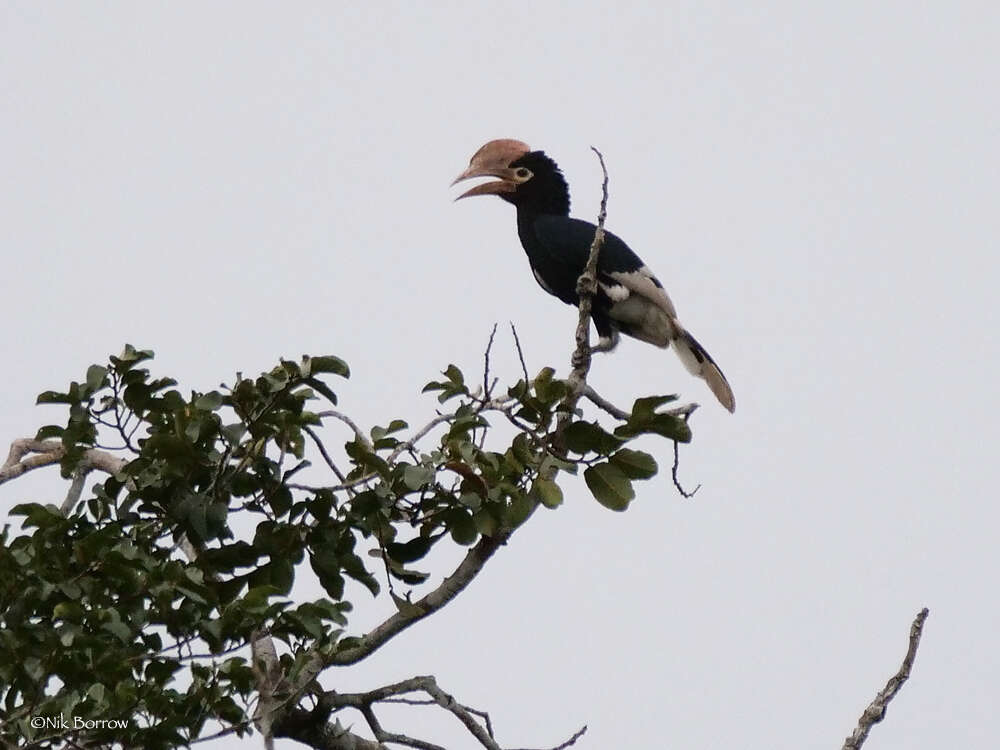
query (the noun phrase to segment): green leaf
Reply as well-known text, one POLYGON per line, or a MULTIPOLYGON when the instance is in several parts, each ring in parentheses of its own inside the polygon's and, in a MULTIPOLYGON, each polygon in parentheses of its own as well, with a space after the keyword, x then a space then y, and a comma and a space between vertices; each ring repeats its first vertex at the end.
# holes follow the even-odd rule
MULTIPOLYGON (((272 558, 272 562, 259 567, 248 576, 248 582, 251 589, 263 586, 273 586, 282 594, 288 594, 294 581, 294 567, 291 561, 280 558, 272 558)), ((321 584, 324 580, 320 575, 321 584)))
POLYGON ((676 401, 679 397, 675 394, 665 395, 647 397, 636 399, 634 402, 630 418, 639 421, 648 419, 652 417, 658 407, 666 403, 676 401))
POLYGON ((103 628, 117 637, 124 643, 128 643, 132 637, 132 633, 129 627, 118 618, 114 618, 103 624, 103 628))
POLYGON ((526 521, 537 506, 537 500, 530 496, 530 493, 519 492, 512 496, 510 505, 507 514, 507 525, 511 528, 516 528, 526 521))
POLYGON ((246 432, 246 426, 241 423, 234 423, 221 428, 220 432, 225 440, 230 446, 235 447, 240 441, 246 432))
POLYGON ((323 373, 330 373, 349 378, 350 374, 349 368, 346 362, 338 357, 330 355, 315 357, 303 357, 303 361, 308 363, 308 369, 312 374, 323 373))
POLYGON ((200 551, 198 557, 198 565, 212 572, 230 572, 239 567, 247 567, 255 565, 260 556, 260 552, 251 545, 244 541, 238 541, 233 543, 215 548, 207 548, 200 551))
POLYGON ((391 576, 409 585, 419 585, 426 581, 430 576, 430 574, 403 568, 400 564, 390 561, 390 565, 389 569, 391 576))
POLYGON ((335 554, 331 550, 323 549, 315 552, 310 552, 309 559, 312 568, 326 592, 335 600, 340 600, 343 596, 345 583, 341 571, 340 565, 335 554))
MULTIPOLYGON (((391 433, 407 428, 408 424, 404 421, 399 419, 394 419, 387 427, 373 426, 370 431, 372 442, 377 443, 391 433)), ((392 440, 388 447, 394 447, 398 441, 392 440)))
POLYGON ((671 395, 637 399, 634 403, 633 408, 626 424, 615 429, 615 434, 620 437, 627 438, 641 434, 650 433, 657 434, 679 442, 691 442, 691 431, 685 420, 677 416, 654 412, 660 405, 676 400, 677 396, 671 395))
POLYGON ((337 405, 338 401, 336 394, 330 387, 320 380, 314 377, 310 377, 307 381, 311 387, 318 391, 332 403, 332 404, 337 405))
POLYGON ((86 374, 86 384, 91 392, 97 391, 106 384, 107 368, 96 364, 89 367, 86 374))
POLYGON ((420 465, 409 465, 404 469, 403 476, 404 484, 411 490, 417 490, 424 486, 433 480, 435 473, 433 467, 420 465))
POLYGON ((13 506, 10 511, 10 515, 21 515, 26 516, 24 527, 48 528, 54 525, 63 526, 68 521, 58 508, 52 504, 26 503, 13 506))
POLYGON ((491 536, 496 533, 499 527, 499 523, 489 508, 481 508, 473 514, 473 521, 478 532, 484 536, 491 536))
POLYGON ((595 422, 576 421, 570 424, 564 432, 564 438, 568 449, 574 452, 582 454, 593 452, 603 455, 608 455, 621 446, 623 440, 607 432, 595 422))
POLYGON ((270 597, 280 596, 281 592, 275 587, 268 584, 251 587, 243 598, 243 602, 250 608, 266 608, 270 597))
POLYGON ((609 509, 617 511, 624 511, 635 495, 630 480, 620 468, 610 463, 605 462, 589 467, 584 473, 585 482, 597 501, 609 509))
POLYGON ((132 369, 129 367, 119 367, 122 365, 133 365, 153 358, 154 354, 152 350, 137 350, 131 344, 126 344, 122 353, 117 357, 110 357, 111 362, 116 365, 116 369, 123 370, 132 369))
POLYGON ((223 403, 223 395, 216 391, 211 391, 198 397, 194 403, 195 408, 206 411, 214 411, 220 408, 223 403))
POLYGON ((461 370, 453 364, 450 363, 443 374, 453 383, 460 386, 464 384, 464 376, 461 370))
POLYGON ((52 391, 45 391, 37 396, 36 404, 55 404, 59 403, 70 404, 76 403, 77 399, 71 398, 69 394, 52 391))
POLYGON ((690 428, 685 420, 676 416, 665 414, 656 414, 648 421, 634 428, 631 424, 626 424, 615 431, 620 435, 629 436, 641 433, 650 433, 657 434, 672 440, 685 443, 690 442, 692 435, 690 428))
POLYGON ((402 563, 407 563, 416 561, 424 557, 430 549, 436 539, 429 536, 418 536, 404 543, 393 542, 386 545, 386 552, 392 559, 402 563))
POLYGON ((640 451, 623 448, 612 455, 609 459, 610 463, 618 467, 629 479, 647 479, 655 476, 658 470, 658 466, 655 460, 650 454, 640 451))
POLYGON ((553 480, 541 478, 537 478, 534 483, 531 492, 544 506, 551 509, 559 506, 563 501, 563 494, 561 489, 553 480))
POLYGON ((148 662, 145 668, 145 676, 147 680, 154 683, 165 684, 170 677, 181 668, 180 662, 170 659, 160 659, 148 662))
POLYGON ((554 368, 546 366, 541 369, 534 379, 532 383, 535 388, 544 387, 544 385, 552 381, 553 376, 555 372, 554 368))
POLYGON ((346 602, 334 603, 327 599, 318 599, 313 602, 304 604, 297 607, 301 611, 306 611, 315 612, 319 617, 330 620, 341 625, 346 625, 348 621, 344 613, 350 610, 350 605, 346 602))
POLYGON ((557 380, 553 380, 554 369, 550 367, 545 367, 539 373, 533 381, 534 392, 539 402, 547 406, 550 406, 565 396, 567 392, 567 387, 565 381, 557 380))
POLYGON ((62 436, 65 428, 57 425, 45 425, 36 432, 35 439, 39 441, 51 438, 58 438, 62 436))
POLYGON ((470 513, 462 509, 454 508, 447 513, 447 525, 449 529, 453 540, 457 543, 463 545, 470 545, 475 542, 478 536, 478 531, 475 523, 470 513))

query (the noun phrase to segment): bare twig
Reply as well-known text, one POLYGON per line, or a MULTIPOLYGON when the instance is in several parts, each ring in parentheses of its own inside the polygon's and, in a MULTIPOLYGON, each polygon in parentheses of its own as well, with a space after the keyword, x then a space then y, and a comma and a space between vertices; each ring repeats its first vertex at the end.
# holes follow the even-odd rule
POLYGON ((386 731, 379 722, 370 704, 359 706, 358 710, 363 714, 376 739, 381 743, 389 743, 400 744, 420 750, 447 750, 442 746, 399 733, 386 731))
POLYGON ((512 322, 510 322, 510 326, 513 336, 521 367, 525 383, 529 383, 529 377, 522 348, 516 328, 512 322))
POLYGON ((615 418, 622 421, 628 421, 630 414, 618 408, 602 397, 590 386, 586 385, 583 392, 583 396, 600 408, 615 418))
MULTIPOLYGON (((673 483, 679 494, 686 499, 692 498, 700 488, 702 484, 698 484, 692 491, 686 491, 681 484, 678 476, 679 468, 679 442, 674 439, 673 444, 674 461, 672 467, 672 477, 673 483)), ((699 406, 696 402, 664 412, 675 416, 680 416, 686 423, 690 416, 699 406)))
POLYGON ((855 730, 844 742, 841 750, 859 750, 865 741, 873 725, 881 721, 884 717, 889 703, 896 695, 909 676, 915 659, 925 621, 929 613, 928 608, 923 608, 917 615, 910 628, 909 643, 907 651, 900 668, 888 681, 884 689, 880 691, 862 714, 855 730))
POLYGON ((488 400, 491 396, 491 387, 489 382, 490 362, 490 355, 498 325, 494 323, 490 334, 488 343, 484 355, 483 393, 484 400, 488 400))
MULTIPOLYGON (((319 437, 309 426, 303 426, 303 430, 309 435, 316 445, 329 468, 334 472, 340 482, 346 484, 346 478, 333 461, 319 437)), ((349 489, 349 487, 344 486, 343 489, 349 489)))
POLYGON ((500 750, 492 735, 492 728, 489 723, 489 719, 486 715, 486 727, 475 720, 473 713, 484 716, 484 712, 474 711, 456 702, 452 696, 444 692, 437 684, 433 677, 426 677, 422 689, 435 700, 438 705, 449 711, 458 718, 474 737, 488 750, 500 750))
POLYGON ((320 418, 331 417, 337 419, 347 425, 354 433, 359 443, 369 448, 371 447, 369 439, 353 420, 346 415, 336 410, 325 410, 316 414, 320 418))
POLYGON ((437 705, 454 714, 486 750, 501 750, 494 737, 491 723, 487 713, 458 703, 453 697, 440 688, 433 676, 418 676, 363 693, 339 693, 327 690, 321 697, 315 711, 315 717, 324 722, 333 710, 348 707, 356 709, 363 714, 377 740, 381 742, 393 742, 424 750, 437 749, 437 745, 403 735, 388 732, 381 726, 372 708, 374 704, 384 702, 403 702, 422 705, 437 705), (424 692, 430 697, 431 701, 419 701, 397 697, 414 692, 424 692), (476 720, 477 715, 482 719, 482 723, 476 720))
MULTIPOLYGON (((585 724, 582 728, 575 733, 566 741, 550 749, 553 750, 563 750, 575 744, 577 740, 585 734, 588 728, 585 724)), ((521 749, 525 750, 529 749, 521 749)))
POLYGON ((680 482, 678 474, 679 470, 679 442, 675 440, 673 443, 673 450, 674 458, 672 468, 672 477, 673 483, 678 492, 686 499, 692 498, 700 488, 702 484, 698 484, 692 491, 686 491, 680 482))
MULTIPOLYGON (((385 459, 390 465, 404 452, 411 450, 438 425, 452 421, 458 416, 454 411, 437 415, 405 441, 399 442, 385 459)), ((513 419, 513 412, 512 407, 515 402, 512 398, 505 397, 486 400, 477 402, 476 409, 477 413, 486 412, 501 412, 509 419, 513 419)), ((378 472, 370 472, 366 474, 349 480, 341 478, 341 484, 324 488, 333 492, 346 490, 356 487, 378 477, 378 472)), ((526 429, 515 421, 519 428, 526 429)))

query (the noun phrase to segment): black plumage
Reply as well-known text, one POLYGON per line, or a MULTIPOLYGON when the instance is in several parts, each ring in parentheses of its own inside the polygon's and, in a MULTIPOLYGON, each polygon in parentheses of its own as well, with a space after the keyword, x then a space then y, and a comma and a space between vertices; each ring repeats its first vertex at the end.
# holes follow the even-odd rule
MULTIPOLYGON (((518 140, 490 141, 474 155, 468 169, 455 181, 484 176, 500 177, 499 181, 478 185, 460 196, 495 194, 516 207, 518 234, 537 282, 544 290, 570 305, 578 305, 577 282, 586 264, 596 229, 595 224, 570 217, 570 198, 567 184, 557 164, 542 151, 532 151, 518 140)), ((664 348, 671 344, 689 371, 705 380, 721 404, 731 411, 735 409, 735 400, 728 382, 708 353, 680 324, 674 306, 662 285, 640 258, 615 234, 606 231, 597 266, 598 288, 592 303, 592 318, 601 340, 594 351, 609 351, 618 344, 619 332, 664 348)))

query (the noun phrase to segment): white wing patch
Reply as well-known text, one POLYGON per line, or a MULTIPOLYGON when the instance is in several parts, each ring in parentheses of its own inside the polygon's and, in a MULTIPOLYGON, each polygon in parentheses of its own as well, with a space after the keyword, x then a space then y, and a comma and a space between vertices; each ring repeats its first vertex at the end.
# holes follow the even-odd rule
MULTIPOLYGON (((633 292, 651 301, 671 317, 676 317, 676 311, 672 302, 649 268, 644 265, 635 271, 625 272, 619 271, 609 272, 607 275, 621 286, 625 287, 629 292, 633 292)), ((619 299, 627 298, 627 294, 619 299)))
POLYGON ((614 303, 623 301, 629 297, 631 293, 629 289, 622 284, 611 284, 599 283, 600 288, 610 300, 614 303))

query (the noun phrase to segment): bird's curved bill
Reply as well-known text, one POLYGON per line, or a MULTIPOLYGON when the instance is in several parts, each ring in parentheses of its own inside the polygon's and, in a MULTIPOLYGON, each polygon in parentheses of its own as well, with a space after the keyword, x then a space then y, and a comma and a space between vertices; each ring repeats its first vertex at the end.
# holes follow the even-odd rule
POLYGON ((465 180, 481 177, 498 177, 498 180, 477 185, 466 191, 457 197, 456 201, 464 198, 481 195, 493 195, 516 191, 517 183, 507 179, 510 170, 506 168, 498 169, 471 167, 458 176, 451 184, 451 187, 465 180))

